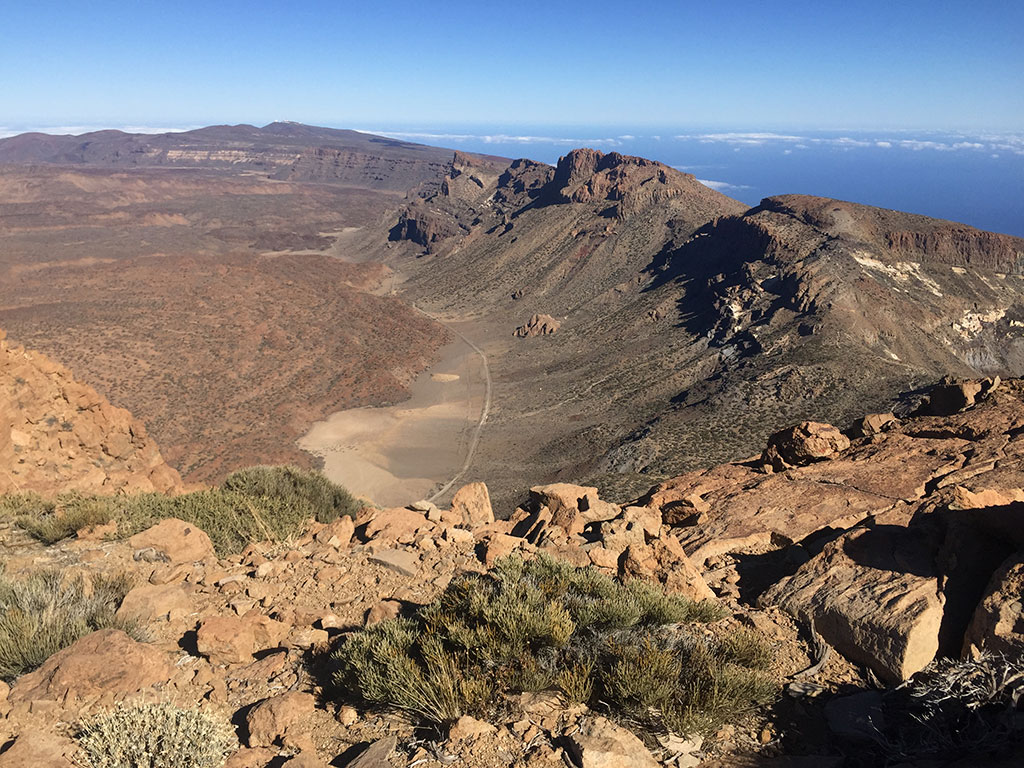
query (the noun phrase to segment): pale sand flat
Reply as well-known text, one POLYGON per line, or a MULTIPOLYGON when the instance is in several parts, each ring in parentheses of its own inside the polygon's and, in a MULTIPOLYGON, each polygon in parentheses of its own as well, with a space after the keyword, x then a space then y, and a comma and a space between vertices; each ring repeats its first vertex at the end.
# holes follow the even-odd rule
POLYGON ((297 443, 300 448, 324 459, 324 475, 357 495, 366 497, 383 506, 401 506, 426 497, 460 470, 468 449, 469 437, 480 416, 483 394, 483 381, 479 358, 464 342, 458 341, 443 349, 440 362, 419 377, 411 388, 411 398, 394 407, 360 408, 337 412, 316 423, 297 443))

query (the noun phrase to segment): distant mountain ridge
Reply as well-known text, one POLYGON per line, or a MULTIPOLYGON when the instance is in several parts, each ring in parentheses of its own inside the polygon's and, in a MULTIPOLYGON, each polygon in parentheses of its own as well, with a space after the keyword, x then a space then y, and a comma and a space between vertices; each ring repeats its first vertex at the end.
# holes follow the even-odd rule
POLYGON ((456 315, 471 314, 511 332, 535 314, 548 315, 562 323, 556 334, 517 342, 495 366, 498 380, 534 382, 536 391, 515 393, 527 418, 495 419, 489 430, 533 433, 532 468, 516 470, 537 476, 544 465, 561 477, 583 477, 607 489, 632 481, 627 493, 643 487, 645 476, 661 476, 740 457, 746 444, 792 422, 815 418, 844 423, 866 410, 893 408, 898 395, 949 376, 1024 375, 1024 239, 982 231, 959 223, 801 194, 767 198, 752 209, 697 182, 692 176, 645 159, 581 149, 566 154, 555 168, 523 159, 487 176, 455 160, 438 193, 408 205, 391 231, 392 241, 412 240, 400 267, 413 273, 407 290, 425 305, 456 315))
POLYGON ((350 130, 316 127, 290 122, 276 122, 260 127, 245 124, 211 126, 189 131, 152 134, 128 133, 117 130, 104 130, 74 136, 27 133, 0 140, 0 164, 65 164, 112 168, 141 167, 198 168, 261 172, 280 180, 326 182, 402 193, 421 184, 436 184, 446 170, 451 157, 451 151, 350 130))

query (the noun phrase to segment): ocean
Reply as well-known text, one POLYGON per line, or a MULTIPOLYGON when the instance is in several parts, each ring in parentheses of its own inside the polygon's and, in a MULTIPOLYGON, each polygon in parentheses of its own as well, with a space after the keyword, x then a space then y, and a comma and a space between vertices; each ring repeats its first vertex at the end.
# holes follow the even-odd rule
POLYGON ((524 157, 553 164, 571 148, 584 146, 651 158, 695 175, 706 184, 751 206, 768 196, 797 193, 829 197, 965 223, 983 229, 1024 237, 1024 134, 976 134, 912 131, 776 131, 664 128, 638 130, 579 126, 565 127, 449 126, 439 127, 371 125, 359 129, 422 143, 513 158, 524 157))

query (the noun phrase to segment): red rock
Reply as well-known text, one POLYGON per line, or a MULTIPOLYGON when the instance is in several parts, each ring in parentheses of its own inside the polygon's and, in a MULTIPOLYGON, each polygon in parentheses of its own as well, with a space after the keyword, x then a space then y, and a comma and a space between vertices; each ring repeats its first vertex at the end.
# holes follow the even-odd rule
POLYGON ((74 768, 73 758, 77 751, 77 745, 69 739, 54 733, 35 729, 31 729, 22 732, 16 739, 12 746, 0 755, 0 768, 74 768))
POLYGON ((814 422, 805 422, 773 434, 769 439, 767 447, 762 455, 762 463, 770 466, 778 472, 793 467, 805 465, 831 458, 850 447, 849 439, 833 425, 814 422))
POLYGON ((88 700, 107 694, 121 696, 135 693, 169 681, 174 673, 174 667, 164 653, 146 644, 137 642, 121 630, 107 629, 87 635, 48 659, 40 668, 19 678, 10 692, 11 703, 44 699, 61 701, 88 700))
POLYGON ((209 536, 195 525, 173 518, 167 518, 154 526, 131 537, 127 543, 135 550, 153 550, 161 560, 173 563, 187 563, 216 559, 215 551, 209 536))
POLYGON ((496 727, 486 722, 481 721, 467 715, 463 715, 451 727, 449 733, 449 739, 454 742, 462 741, 468 739, 496 732, 496 727))
POLYGON ((255 706, 248 712, 246 719, 248 730, 248 743, 250 747, 265 747, 278 746, 291 749, 312 749, 311 737, 312 725, 312 716, 315 709, 316 699, 312 694, 301 692, 291 692, 266 699, 255 706))
POLYGON ((145 624, 169 617, 172 614, 183 614, 192 608, 186 591, 180 585, 171 584, 169 585, 145 585, 134 588, 126 595, 117 612, 116 617, 121 620, 134 619, 145 624))
POLYGON ((432 530, 436 527, 427 520, 424 513, 403 508, 391 508, 377 511, 366 524, 363 530, 363 536, 366 540, 385 541, 396 541, 405 536, 412 536, 423 531, 432 530))
POLYGON ((487 486, 481 482, 475 482, 461 487, 452 498, 451 507, 452 513, 457 516, 465 527, 472 528, 495 522, 487 486))
POLYGON ((964 645, 964 654, 976 657, 984 652, 1002 654, 1012 658, 1024 657, 1024 553, 1017 553, 1008 559, 993 575, 983 597, 974 614, 966 634, 964 645))
POLYGON ((400 601, 394 600, 382 600, 370 608, 366 615, 365 626, 370 627, 387 620, 396 619, 400 614, 402 605, 400 601))

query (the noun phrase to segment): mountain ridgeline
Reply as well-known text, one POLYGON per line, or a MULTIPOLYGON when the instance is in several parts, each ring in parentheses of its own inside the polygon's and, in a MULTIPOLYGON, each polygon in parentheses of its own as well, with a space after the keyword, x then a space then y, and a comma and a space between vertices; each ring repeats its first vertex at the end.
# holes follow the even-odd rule
POLYGON ((392 240, 407 242, 397 258, 413 276, 407 290, 420 301, 441 311, 477 315, 483 322, 511 329, 539 312, 562 321, 557 334, 515 342, 497 364, 500 379, 517 382, 518 412, 497 417, 489 429, 529 435, 533 459, 524 452, 515 473, 553 466, 565 477, 585 477, 611 491, 636 492, 651 478, 740 457, 748 443, 797 420, 814 418, 846 423, 867 410, 913 409, 915 397, 898 398, 948 375, 967 377, 1024 374, 1024 240, 951 222, 802 194, 768 198, 752 209, 700 184, 694 177, 650 160, 582 149, 570 152, 554 167, 519 159, 503 169, 457 154, 438 192, 407 205, 389 234, 392 240))

